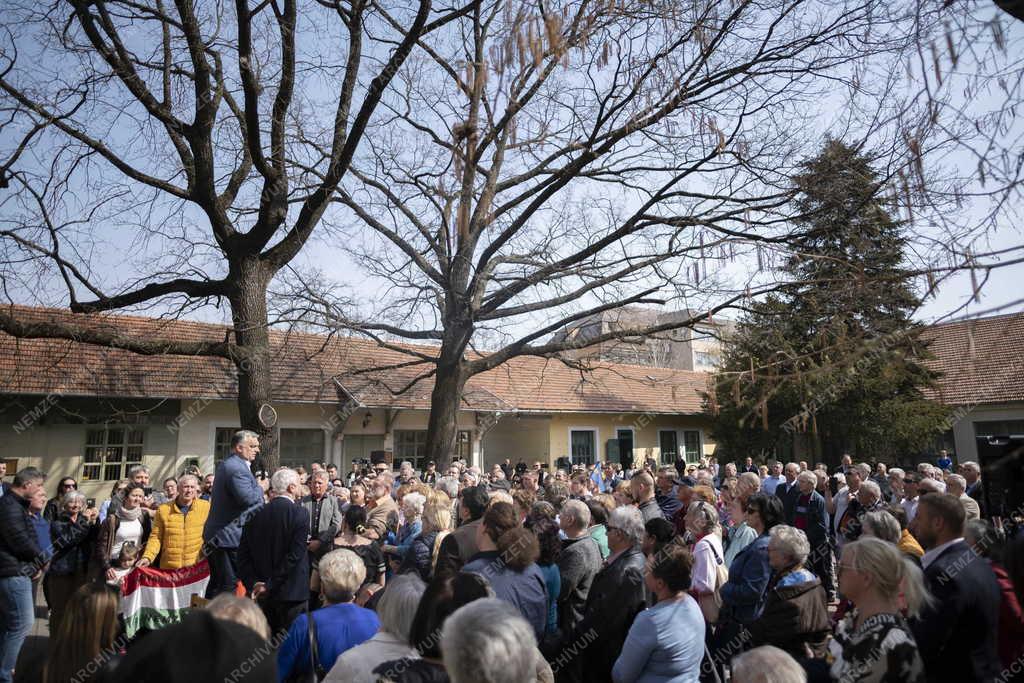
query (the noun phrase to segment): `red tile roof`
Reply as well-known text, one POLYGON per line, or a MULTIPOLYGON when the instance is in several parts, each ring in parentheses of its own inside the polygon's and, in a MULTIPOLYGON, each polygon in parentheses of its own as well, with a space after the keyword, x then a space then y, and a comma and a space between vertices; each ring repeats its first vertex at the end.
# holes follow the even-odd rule
POLYGON ((1024 401, 1024 313, 1015 313, 967 321, 942 324, 928 328, 922 336, 932 341, 930 349, 936 358, 928 364, 942 374, 935 390, 929 390, 925 395, 949 405, 980 405, 1024 401))
MULTIPOLYGON (((71 341, 42 339, 19 340, 0 332, 0 393, 49 394, 138 398, 235 398, 237 390, 235 368, 229 361, 212 357, 148 356, 71 341)), ((554 359, 519 357, 469 380, 464 399, 466 409, 535 412, 640 412, 694 415, 703 411, 700 393, 706 389, 709 375, 699 372, 603 363, 585 374, 554 359)), ((274 402, 335 403, 339 397, 338 382, 367 407, 428 408, 433 382, 428 378, 397 394, 424 372, 425 366, 372 371, 378 367, 409 361, 412 357, 357 337, 329 336, 272 330, 274 402)), ((76 315, 61 309, 7 307, 4 311, 26 321, 55 321, 115 329, 126 337, 145 339, 169 338, 178 341, 224 341, 229 328, 216 324, 116 315, 76 315)), ((432 347, 404 346, 431 354, 432 347)))

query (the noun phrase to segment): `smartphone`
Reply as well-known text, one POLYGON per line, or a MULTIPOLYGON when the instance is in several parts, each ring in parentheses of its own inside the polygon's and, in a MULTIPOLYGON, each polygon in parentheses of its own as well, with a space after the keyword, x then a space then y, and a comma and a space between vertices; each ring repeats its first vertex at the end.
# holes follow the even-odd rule
POLYGON ((88 508, 92 508, 96 507, 96 499, 94 498, 88 498, 86 501, 86 507, 88 508))

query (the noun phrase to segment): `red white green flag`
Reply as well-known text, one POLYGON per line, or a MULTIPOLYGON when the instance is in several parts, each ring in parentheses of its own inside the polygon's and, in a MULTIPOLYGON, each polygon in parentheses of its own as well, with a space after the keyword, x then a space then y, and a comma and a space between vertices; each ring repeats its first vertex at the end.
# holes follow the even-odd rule
POLYGON ((149 629, 154 630, 181 621, 190 608, 193 595, 204 596, 210 576, 209 563, 204 559, 195 565, 175 570, 161 570, 151 567, 135 568, 125 578, 122 585, 122 607, 128 638, 133 637, 140 630, 149 629))

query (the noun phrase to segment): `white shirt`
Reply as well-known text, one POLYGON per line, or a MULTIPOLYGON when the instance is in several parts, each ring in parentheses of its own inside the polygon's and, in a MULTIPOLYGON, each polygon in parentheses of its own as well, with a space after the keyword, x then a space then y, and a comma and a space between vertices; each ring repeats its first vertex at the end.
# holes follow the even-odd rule
POLYGON ((903 499, 900 504, 906 512, 908 525, 911 523, 916 516, 917 509, 918 507, 919 497, 915 497, 914 499, 903 499))
POLYGON ((111 548, 111 561, 117 560, 120 554, 123 544, 129 540, 139 546, 143 531, 142 525, 140 520, 131 521, 129 520, 121 520, 116 530, 114 541, 111 548))
POLYGON ((717 573, 717 565, 716 556, 724 562, 724 553, 720 537, 715 533, 710 533, 695 544, 693 552, 694 560, 692 570, 691 589, 699 593, 713 593, 716 587, 717 573))
POLYGON ((949 547, 964 540, 962 537, 947 542, 941 545, 931 549, 925 552, 921 559, 922 569, 926 569, 949 547))

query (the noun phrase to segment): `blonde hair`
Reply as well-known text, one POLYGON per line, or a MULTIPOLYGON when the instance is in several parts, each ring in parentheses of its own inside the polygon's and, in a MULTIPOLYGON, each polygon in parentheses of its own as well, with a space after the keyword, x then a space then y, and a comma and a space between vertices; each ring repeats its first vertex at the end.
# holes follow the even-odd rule
POLYGON ((215 618, 240 624, 254 630, 263 640, 269 640, 271 635, 270 626, 262 611, 253 600, 243 598, 227 593, 223 593, 210 600, 205 609, 215 618))
POLYGON ((47 683, 63 683, 80 678, 89 665, 97 662, 101 665, 116 653, 117 641, 121 629, 117 616, 119 601, 118 594, 103 583, 87 583, 74 592, 68 601, 64 615, 54 634, 50 638, 50 655, 44 669, 43 680, 47 683))
POLYGON ((925 586, 923 575, 920 569, 893 544, 874 537, 861 538, 846 545, 842 552, 842 558, 853 570, 867 574, 871 577, 873 587, 881 596, 890 600, 896 600, 902 592, 907 608, 907 615, 912 618, 918 615, 921 610, 933 601, 925 586))
POLYGON ((451 530, 452 520, 452 508, 447 496, 443 496, 443 501, 441 497, 434 497, 425 504, 422 516, 422 525, 424 533, 431 531, 443 532, 451 530))

